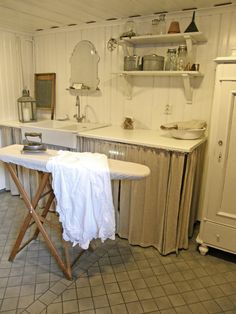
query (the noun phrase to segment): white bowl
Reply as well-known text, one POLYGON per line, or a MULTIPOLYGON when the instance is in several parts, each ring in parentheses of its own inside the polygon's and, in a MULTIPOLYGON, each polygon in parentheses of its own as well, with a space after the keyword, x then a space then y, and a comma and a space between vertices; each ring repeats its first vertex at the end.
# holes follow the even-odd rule
POLYGON ((171 129, 170 132, 171 136, 178 139, 188 139, 192 140, 193 139, 197 139, 203 137, 205 132, 206 128, 203 128, 199 129, 171 129))

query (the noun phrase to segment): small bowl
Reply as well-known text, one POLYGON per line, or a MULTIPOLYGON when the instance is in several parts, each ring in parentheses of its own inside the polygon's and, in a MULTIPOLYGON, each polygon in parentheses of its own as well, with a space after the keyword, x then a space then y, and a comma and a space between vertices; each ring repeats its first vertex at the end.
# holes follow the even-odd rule
POLYGON ((171 129, 170 132, 171 136, 177 139, 190 139, 188 140, 197 139, 203 137, 205 132, 206 128, 202 128, 200 129, 171 129))

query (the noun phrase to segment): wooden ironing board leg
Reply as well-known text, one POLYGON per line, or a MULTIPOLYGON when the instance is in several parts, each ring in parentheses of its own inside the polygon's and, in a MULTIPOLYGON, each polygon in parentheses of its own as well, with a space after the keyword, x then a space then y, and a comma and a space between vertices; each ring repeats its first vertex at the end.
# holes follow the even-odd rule
POLYGON ((68 262, 68 256, 66 256, 66 264, 62 259, 53 243, 48 235, 46 230, 44 227, 42 222, 46 216, 49 210, 51 204, 54 198, 53 191, 50 195, 48 201, 46 205, 47 207, 43 212, 44 216, 37 214, 35 210, 37 206, 39 200, 45 188, 49 181, 50 173, 43 173, 42 177, 35 195, 31 202, 20 181, 12 165, 5 162, 5 165, 9 172, 18 189, 29 212, 24 221, 20 231, 9 258, 10 261, 13 261, 17 253, 24 247, 37 237, 39 232, 41 232, 47 246, 65 275, 67 279, 71 280, 72 278, 71 266, 68 262), (31 219, 36 225, 36 230, 32 238, 31 238, 24 244, 20 247, 25 234, 30 225, 31 219))

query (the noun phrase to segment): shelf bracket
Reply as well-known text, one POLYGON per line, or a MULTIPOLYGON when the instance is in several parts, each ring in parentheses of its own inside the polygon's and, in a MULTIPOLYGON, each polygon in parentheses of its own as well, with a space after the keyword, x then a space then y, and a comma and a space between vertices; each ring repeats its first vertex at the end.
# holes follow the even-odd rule
POLYGON ((185 95, 187 103, 188 104, 192 104, 192 98, 193 94, 192 89, 190 83, 190 78, 188 74, 183 74, 182 76, 183 80, 185 95))
POLYGON ((129 56, 133 55, 133 46, 130 44, 124 41, 121 40, 117 43, 122 47, 124 55, 125 56, 129 56), (128 48, 132 49, 132 51, 128 51, 130 50, 128 48))
POLYGON ((193 42, 191 36, 187 35, 184 35, 185 41, 186 41, 188 56, 190 63, 191 64, 192 64, 193 56, 193 51, 192 46, 193 48, 193 42))

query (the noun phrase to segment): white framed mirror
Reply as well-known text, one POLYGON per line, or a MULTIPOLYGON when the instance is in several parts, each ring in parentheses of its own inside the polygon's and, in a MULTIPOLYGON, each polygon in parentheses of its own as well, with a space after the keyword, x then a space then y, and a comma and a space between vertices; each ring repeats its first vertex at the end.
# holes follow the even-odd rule
POLYGON ((100 59, 94 46, 90 41, 86 40, 81 40, 75 47, 70 58, 71 70, 70 85, 69 89, 72 94, 80 94, 94 92, 100 89, 98 87, 99 82, 98 73, 98 63, 100 59))

